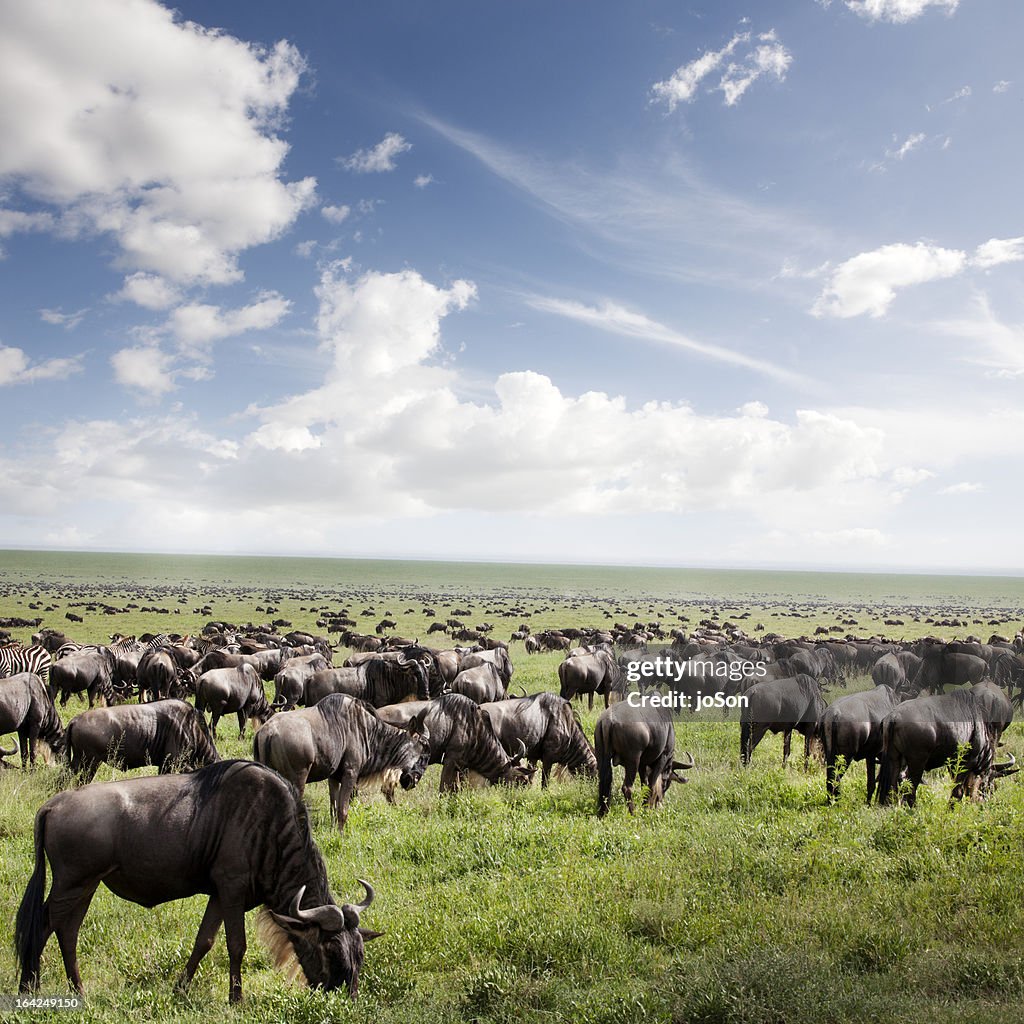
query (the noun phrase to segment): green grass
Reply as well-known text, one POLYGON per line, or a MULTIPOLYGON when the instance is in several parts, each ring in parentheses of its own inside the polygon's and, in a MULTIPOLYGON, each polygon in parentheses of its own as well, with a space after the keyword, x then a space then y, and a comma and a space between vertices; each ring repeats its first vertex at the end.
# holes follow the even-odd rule
MULTIPOLYGON (((554 781, 549 791, 475 790, 441 798, 436 767, 393 808, 373 793, 356 800, 344 836, 330 826, 323 783, 308 789, 315 834, 338 899, 360 895, 356 877, 370 878, 379 894, 364 923, 387 934, 368 946, 359 1000, 289 987, 274 973, 250 923, 242 1008, 227 1007, 227 955, 221 936, 185 998, 171 991, 203 913, 202 897, 146 911, 99 889, 81 932, 80 957, 89 1007, 75 1019, 95 1021, 323 1022, 649 1022, 760 1024, 889 1021, 899 1024, 1020 1021, 1024 996, 1024 901, 1020 896, 1020 864, 1024 841, 1024 791, 1016 778, 1005 780, 986 804, 948 806, 950 782, 937 772, 923 788, 915 811, 864 807, 864 766, 850 769, 838 804, 826 806, 822 767, 781 766, 781 737, 766 738, 746 771, 738 765, 738 725, 713 719, 678 725, 678 747, 693 751, 698 767, 687 786, 671 786, 662 810, 628 815, 616 788, 609 817, 595 818, 596 784, 554 781)), ((33 813, 62 781, 54 767, 0 773, 0 919, 11 922, 31 870, 33 813)), ((557 689, 557 654, 527 658, 517 644, 515 679, 529 690, 557 689)), ((541 592, 523 599, 551 609, 533 617, 536 626, 570 620, 599 623, 594 606, 575 608, 541 592)), ((274 589, 233 579, 205 585, 248 613, 274 589)), ((62 993, 66 983, 53 939, 43 957, 43 991, 62 993)), ((246 756, 251 746, 224 720, 219 745, 225 756, 246 756)), ((312 597, 313 584, 274 603, 299 627, 299 608, 312 597)), ((14 991, 17 971, 6 940, 0 947, 0 991, 14 991)), ((484 618, 489 596, 469 589, 450 596, 484 618)), ((107 595, 123 583, 114 572, 75 584, 107 595)), ((1007 734, 1007 749, 1024 761, 1024 739, 1017 724, 1007 734)), ((365 588, 399 593, 399 583, 368 577, 359 584, 365 588)), ((0 614, 24 614, 5 609, 28 596, 7 594, 0 614)), ((319 579, 324 592, 355 584, 319 579)), ((97 639, 107 618, 87 622, 97 639)), ((582 717, 591 736, 598 710, 582 717)), ((97 781, 121 776, 104 767, 97 781)), ((145 628, 170 629, 166 619, 145 628)))

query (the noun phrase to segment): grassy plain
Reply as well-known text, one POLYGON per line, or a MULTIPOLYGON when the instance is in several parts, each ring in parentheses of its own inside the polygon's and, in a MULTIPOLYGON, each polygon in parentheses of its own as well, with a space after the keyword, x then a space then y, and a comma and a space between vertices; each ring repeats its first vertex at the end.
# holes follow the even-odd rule
MULTIPOLYGON (((949 783, 938 775, 922 790, 916 810, 864 808, 864 767, 851 770, 838 805, 825 806, 823 770, 781 766, 781 740, 765 740, 747 771, 738 766, 738 725, 708 720, 678 725, 678 747, 693 751, 698 767, 687 786, 672 786, 662 810, 629 817, 618 795, 606 820, 595 819, 596 784, 555 781, 548 791, 476 790, 441 798, 436 767, 392 808, 376 794, 357 800, 343 837, 331 830, 323 784, 308 789, 316 834, 338 899, 358 895, 357 876, 372 879, 380 894, 365 923, 387 934, 368 947, 359 1001, 289 987, 272 970, 251 926, 241 1009, 228 1008, 226 951, 220 939, 184 999, 171 992, 203 911, 201 898, 146 911, 99 890, 81 933, 80 954, 88 1000, 82 1021, 390 1021, 677 1022, 756 1024, 871 1021, 998 1024, 1021 1021, 1024 1002, 1024 902, 1020 897, 1024 788, 1008 779, 985 805, 948 806, 949 783)), ((644 621, 672 608, 698 622, 704 610, 793 635, 853 612, 865 633, 886 617, 904 618, 906 636, 934 629, 906 612, 913 607, 981 620, 974 631, 1019 629, 1022 581, 891 577, 830 580, 799 574, 659 578, 658 571, 439 566, 430 564, 59 556, 8 553, 0 563, 0 616, 25 615, 34 595, 60 610, 43 615, 47 625, 61 626, 70 600, 141 605, 123 615, 88 614, 70 635, 99 641, 109 632, 194 631, 211 618, 263 621, 268 602, 297 627, 313 625, 312 605, 395 612, 402 634, 425 635, 427 598, 441 614, 460 607, 496 623, 498 636, 519 623, 493 613, 522 607, 534 628, 637 618, 644 621), (171 615, 140 611, 142 606, 168 608, 171 615), (210 600, 213 615, 192 612, 210 600)), ((33 813, 62 783, 56 768, 0 772, 0 919, 10 923, 31 870, 33 813)), ((516 644, 516 679, 530 691, 557 688, 557 654, 527 658, 516 644)), ((65 991, 59 954, 52 940, 44 955, 44 991, 65 991)), ((0 991, 14 991, 17 975, 7 940, 0 947, 0 991)), ((250 748, 224 720, 219 747, 226 756, 245 756, 250 748)), ((1024 761, 1024 739, 1015 723, 1006 747, 1024 761)), ((597 711, 582 716, 591 736, 597 711)))

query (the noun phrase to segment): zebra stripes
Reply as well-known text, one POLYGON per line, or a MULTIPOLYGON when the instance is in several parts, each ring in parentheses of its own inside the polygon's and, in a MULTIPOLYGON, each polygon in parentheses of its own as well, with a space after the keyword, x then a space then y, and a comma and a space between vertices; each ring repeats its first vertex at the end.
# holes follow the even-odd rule
POLYGON ((44 647, 38 645, 27 647, 22 647, 16 643, 5 647, 0 647, 0 679, 26 672, 34 673, 42 678, 45 683, 49 681, 49 672, 52 661, 50 654, 44 647))

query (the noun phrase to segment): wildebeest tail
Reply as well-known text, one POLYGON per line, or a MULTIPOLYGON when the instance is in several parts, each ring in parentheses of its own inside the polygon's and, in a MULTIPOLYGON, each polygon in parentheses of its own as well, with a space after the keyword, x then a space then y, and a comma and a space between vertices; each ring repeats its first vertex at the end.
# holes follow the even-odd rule
POLYGON ((876 793, 878 804, 883 805, 889 804, 892 792, 898 783, 898 774, 897 756, 892 749, 892 723, 886 720, 883 724, 882 753, 876 793))
POLYGON ((35 865, 16 916, 14 936, 14 947, 21 971, 21 990, 38 987, 40 958, 46 937, 46 910, 44 900, 46 880, 46 859, 44 847, 45 822, 48 810, 44 807, 36 816, 34 828, 35 865))
POLYGON ((595 732, 595 739, 594 746, 598 764, 598 780, 599 786, 598 815, 602 815, 608 812, 610 804, 613 776, 612 756, 610 751, 605 751, 605 743, 600 726, 595 732))

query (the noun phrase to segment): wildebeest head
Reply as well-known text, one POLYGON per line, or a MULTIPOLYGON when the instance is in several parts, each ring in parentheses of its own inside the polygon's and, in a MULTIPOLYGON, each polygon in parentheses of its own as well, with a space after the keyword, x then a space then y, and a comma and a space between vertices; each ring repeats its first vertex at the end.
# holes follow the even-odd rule
POLYGON ((338 906, 332 903, 310 909, 300 909, 306 887, 302 886, 295 895, 287 916, 267 909, 261 911, 258 924, 261 937, 270 949, 276 967, 295 980, 302 980, 311 987, 330 991, 346 986, 352 999, 357 995, 359 976, 364 956, 364 944, 382 934, 360 927, 360 915, 373 903, 374 891, 369 882, 359 879, 367 894, 363 903, 338 906))
POLYGON ((413 789, 419 782, 429 765, 430 751, 430 742, 429 731, 424 724, 425 710, 411 720, 408 727, 411 739, 408 745, 408 755, 400 771, 399 782, 403 790, 413 789))

